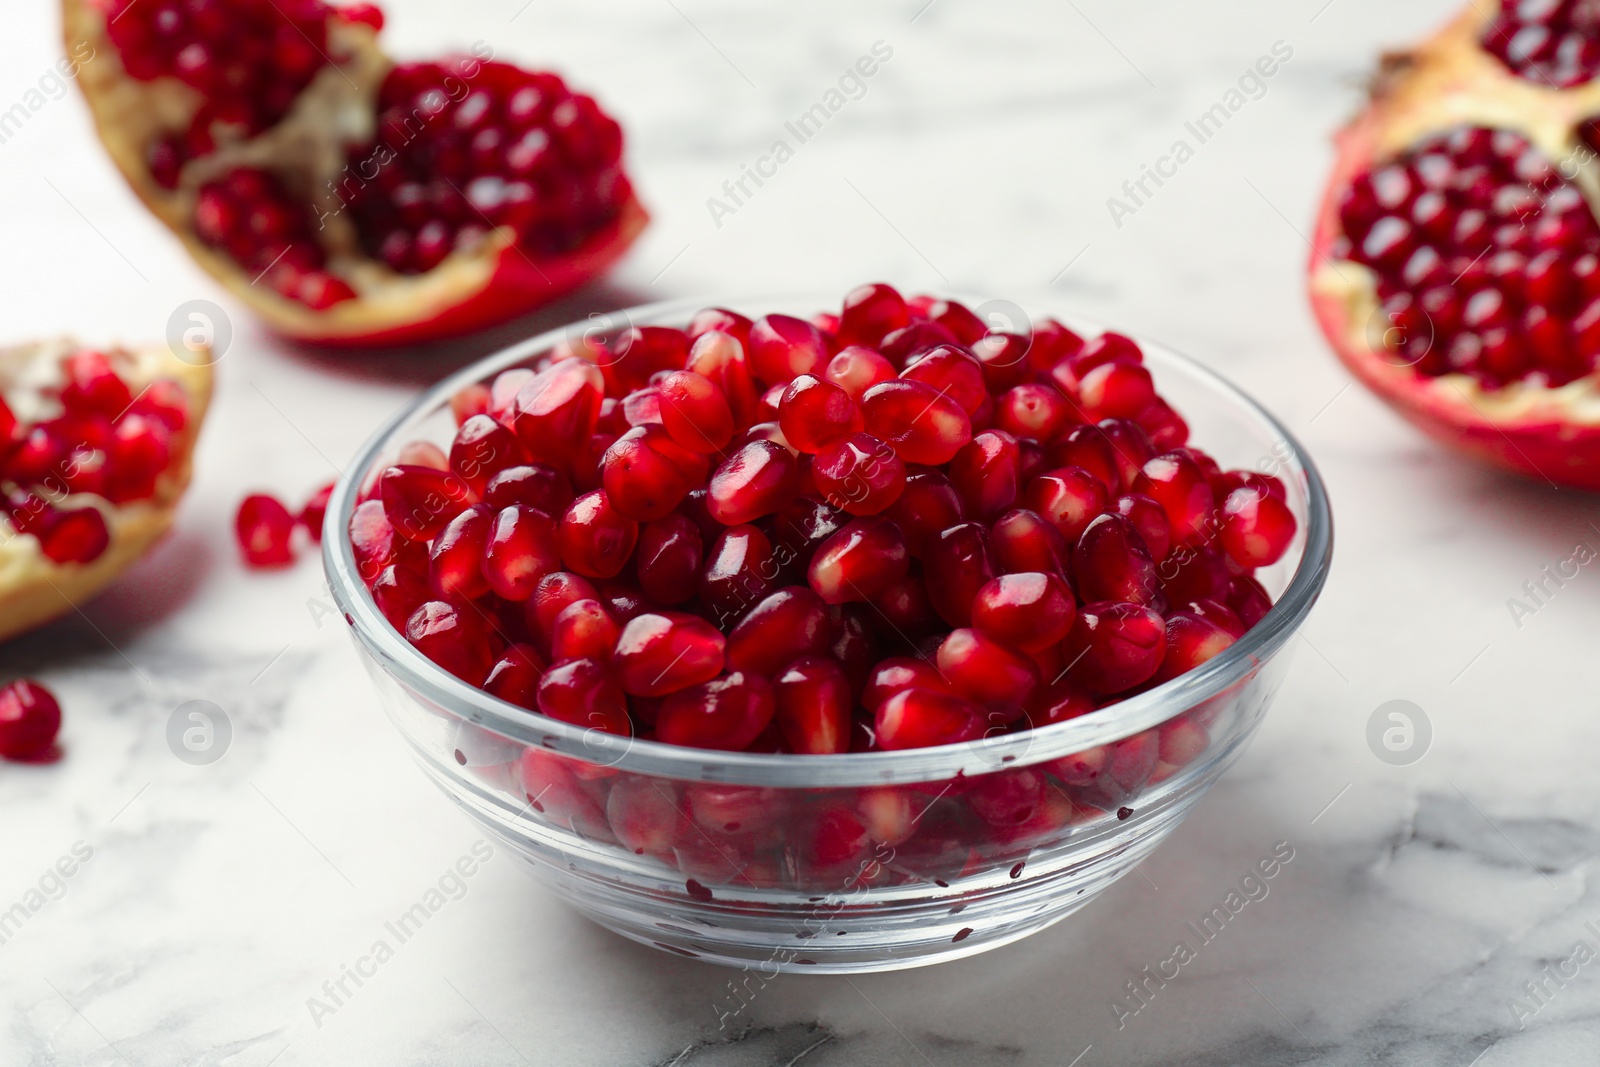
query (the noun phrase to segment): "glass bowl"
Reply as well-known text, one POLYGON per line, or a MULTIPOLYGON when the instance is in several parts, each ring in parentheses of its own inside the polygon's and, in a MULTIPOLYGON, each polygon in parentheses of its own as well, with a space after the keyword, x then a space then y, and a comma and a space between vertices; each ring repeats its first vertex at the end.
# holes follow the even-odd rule
MULTIPOLYGON (((1226 651, 1185 675, 1110 707, 1049 727, 956 745, 896 752, 800 756, 699 751, 588 730, 506 703, 452 676, 419 653, 387 623, 361 582, 346 531, 359 497, 405 442, 420 438, 447 445, 454 430, 449 398, 463 388, 533 359, 574 334, 617 332, 629 325, 685 325, 704 301, 676 301, 632 309, 546 333, 493 355, 440 383, 382 427, 361 452, 330 501, 322 544, 327 577, 386 710, 426 774, 474 820, 526 861, 537 879, 589 918, 631 939, 685 956, 773 973, 879 971, 927 964, 992 949, 1048 927, 1075 911, 1150 854, 1239 755, 1261 721, 1289 666, 1288 644, 1324 586, 1331 555, 1331 514, 1321 478, 1288 431, 1246 396, 1209 370, 1158 344, 1140 341, 1161 392, 1192 425, 1193 440, 1229 468, 1252 468, 1282 478, 1299 530, 1283 561, 1256 574, 1277 602, 1268 615, 1226 651)), ((838 298, 787 297, 726 303, 736 309, 809 315, 838 298)), ((1067 326, 1092 335, 1100 326, 1060 315, 1067 326)))

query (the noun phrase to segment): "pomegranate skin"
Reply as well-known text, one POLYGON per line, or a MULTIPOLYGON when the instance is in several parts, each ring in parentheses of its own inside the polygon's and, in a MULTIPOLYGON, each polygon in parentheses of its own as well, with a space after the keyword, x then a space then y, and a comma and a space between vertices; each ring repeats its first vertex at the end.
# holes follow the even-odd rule
MULTIPOLYGON (((1470 124, 1472 107, 1483 111, 1486 94, 1515 93, 1519 106, 1544 107, 1542 103, 1528 103, 1528 87, 1503 88, 1513 79, 1477 45, 1489 14, 1470 7, 1433 37, 1406 53, 1407 64, 1382 81, 1369 106, 1335 136, 1336 158, 1317 218, 1307 270, 1311 307, 1326 338, 1341 362, 1389 407, 1438 442, 1481 463, 1547 483, 1592 490, 1600 489, 1600 419, 1593 414, 1593 402, 1578 404, 1570 386, 1559 389, 1480 390, 1457 380, 1458 376, 1427 377, 1371 343, 1373 318, 1371 287, 1353 286, 1335 267, 1343 231, 1339 204, 1354 180, 1387 156, 1394 130, 1441 107, 1440 100, 1454 99, 1470 124)), ((1481 123, 1489 126, 1504 109, 1483 112, 1481 123)), ((1580 381, 1594 385, 1594 375, 1580 381)))

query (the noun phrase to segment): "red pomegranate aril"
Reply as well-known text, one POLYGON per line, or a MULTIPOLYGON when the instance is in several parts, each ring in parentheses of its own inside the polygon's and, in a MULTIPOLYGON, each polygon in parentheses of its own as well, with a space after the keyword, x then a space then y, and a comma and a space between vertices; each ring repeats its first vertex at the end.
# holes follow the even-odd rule
POLYGON ((670 782, 642 776, 621 776, 614 784, 606 799, 605 816, 611 830, 621 845, 638 855, 654 857, 665 862, 674 862, 676 843, 696 837, 670 782))
MULTIPOLYGON (((235 520, 235 535, 247 566, 264 568, 284 566, 295 562, 292 541, 296 520, 282 503, 275 498, 264 494, 255 494, 246 497, 240 505, 235 520)), ((104 529, 103 517, 100 528, 104 529)))
POLYGON ((862 705, 870 711, 876 711, 877 707, 896 694, 909 689, 920 689, 954 694, 948 682, 929 659, 901 656, 885 659, 875 665, 869 674, 861 698, 862 705))
POLYGON ((690 488, 691 480, 672 458, 678 450, 668 433, 659 425, 640 425, 630 430, 610 446, 601 460, 603 485, 608 499, 616 510, 631 519, 646 522, 661 518, 672 512, 690 488))
POLYGON ((1139 477, 1145 464, 1156 455, 1157 451, 1146 432, 1138 423, 1123 418, 1105 418, 1096 425, 1109 446, 1123 486, 1132 486, 1139 477))
MULTIPOLYGON (((172 434, 165 424, 151 416, 130 412, 115 421, 107 458, 107 475, 104 494, 112 503, 123 503, 148 498, 154 494, 157 480, 170 464, 172 449, 172 434)), ((9 439, 0 434, 0 451, 9 439)))
POLYGON ((1223 505, 1224 517, 1220 537, 1221 545, 1235 563, 1251 569, 1269 566, 1281 559, 1292 541, 1296 530, 1296 521, 1286 502, 1253 488, 1239 488, 1229 493, 1223 505))
POLYGON ((785 438, 793 448, 806 453, 819 453, 844 437, 862 430, 862 415, 854 400, 840 387, 809 374, 797 377, 784 388, 778 408, 778 422, 785 438))
POLYGON ((1132 490, 1155 500, 1167 514, 1174 543, 1207 536, 1206 524, 1217 504, 1209 482, 1201 468, 1187 455, 1177 452, 1169 452, 1156 457, 1144 464, 1142 473, 1132 490))
POLYGON ((490 669, 483 683, 484 690, 498 698, 529 710, 539 710, 537 698, 539 685, 546 671, 545 660, 533 646, 526 644, 509 645, 490 669))
POLYGON ((1166 619, 1166 648, 1163 660, 1153 679, 1156 683, 1168 681, 1197 667, 1220 654, 1234 643, 1236 637, 1216 623, 1189 612, 1180 611, 1172 614, 1166 619))
POLYGON ((1169 449, 1185 446, 1189 438, 1189 426, 1165 401, 1159 398, 1137 416, 1136 420, 1145 431, 1154 448, 1169 449))
POLYGON ((826 340, 817 328, 804 320, 781 314, 773 314, 756 320, 751 327, 747 352, 751 372, 756 379, 768 386, 788 382, 801 375, 822 373, 830 356, 826 340))
POLYGON ((474 383, 463 388, 451 396, 450 401, 451 412, 458 428, 474 416, 489 414, 492 394, 489 386, 479 383, 474 383))
MULTIPOLYGON (((662 423, 659 388, 652 384, 629 392, 620 402, 621 426, 617 426, 614 411, 612 420, 609 425, 616 428, 616 432, 623 433, 634 427, 662 423)), ((602 401, 602 411, 606 410, 604 401, 602 401)))
POLYGON ((446 602, 434 600, 423 603, 406 622, 405 633, 408 641, 433 662, 471 685, 481 685, 494 661, 486 629, 482 621, 467 608, 461 608, 446 602))
POLYGON ((516 417, 516 400, 521 391, 536 375, 536 371, 526 367, 515 367, 499 373, 490 386, 487 414, 503 425, 512 428, 516 417))
POLYGON ((610 578, 619 573, 631 557, 638 538, 638 523, 615 509, 603 488, 577 497, 561 518, 557 532, 557 544, 566 569, 590 578, 610 578))
POLYGON ((1156 605, 1160 597, 1156 569, 1149 553, 1132 524, 1118 514, 1106 513, 1095 518, 1084 531, 1074 549, 1073 568, 1078 594, 1086 601, 1112 600, 1156 605))
POLYGON ((1244 635, 1247 628, 1236 612, 1221 601, 1211 598, 1204 598, 1187 603, 1184 607, 1185 612, 1207 622, 1213 623, 1226 632, 1236 640, 1244 635))
POLYGON ((1272 600, 1258 581, 1251 577, 1241 576, 1233 579, 1230 583, 1226 603, 1237 615, 1245 627, 1254 627, 1272 608, 1272 600))
POLYGON ((641 614, 628 622, 618 638, 613 657, 613 664, 618 681, 627 693, 640 696, 661 696, 713 679, 723 669, 726 638, 711 624, 696 616, 673 612, 641 614))
POLYGON ((1097 710, 1094 697, 1072 678, 1062 678, 1050 684, 1042 686, 1035 690, 1028 700, 1025 710, 1027 725, 1033 728, 1040 728, 1083 716, 1097 710))
POLYGON ((1061 577, 1051 573, 1026 572, 1006 574, 985 584, 976 596, 972 611, 973 626, 980 632, 991 636, 1023 652, 1039 652, 1063 640, 1071 630, 1076 616, 1076 603, 1072 591, 1061 577))
POLYGON ((987 530, 977 523, 963 523, 944 530, 929 544, 924 557, 924 570, 937 578, 928 589, 935 608, 946 623, 953 627, 968 626, 971 621, 972 602, 981 588, 996 576, 987 530))
POLYGON ((1206 598, 1220 599, 1225 597, 1230 579, 1228 563, 1224 553, 1208 547, 1178 546, 1157 569, 1163 593, 1169 602, 1179 604, 1206 598))
MULTIPOLYGON (((429 578, 431 587, 440 599, 460 602, 474 600, 490 590, 490 583, 485 577, 483 564, 492 529, 496 525, 494 512, 487 505, 479 504, 464 510, 449 522, 433 541, 429 551, 429 578)), ((531 594, 532 582, 527 588, 531 594)))
POLYGON ((378 500, 366 500, 357 506, 352 515, 349 531, 354 555, 360 576, 367 582, 373 581, 382 570, 394 562, 399 538, 389 520, 385 506, 378 500))
POLYGON ((110 418, 115 418, 127 410, 133 399, 131 389, 112 368, 109 356, 95 351, 79 351, 68 356, 61 362, 65 378, 60 395, 61 404, 70 412, 98 414, 110 418))
POLYGON ((1153 561, 1159 564, 1165 559, 1171 546, 1171 526, 1164 509, 1151 498, 1138 494, 1126 494, 1115 501, 1114 510, 1132 525, 1144 543, 1153 561))
POLYGON ((568 605, 552 620, 550 642, 552 660, 589 659, 603 662, 611 656, 620 632, 616 623, 599 600, 585 599, 568 605))
POLYGON ((708 485, 707 508, 712 516, 727 526, 741 525, 777 511, 794 491, 797 469, 793 454, 786 449, 769 441, 751 441, 738 449, 717 468, 708 485))
POLYGON ((886 698, 877 708, 875 714, 875 733, 878 746, 886 752, 973 741, 984 737, 990 728, 986 714, 981 707, 953 694, 930 689, 912 687, 886 698))
POLYGON ((661 606, 651 601, 640 587, 625 582, 613 580, 608 582, 603 582, 598 586, 599 600, 611 617, 621 625, 644 613, 660 610, 661 606))
POLYGON ((606 452, 617 439, 616 435, 605 433, 595 433, 583 442, 572 456, 568 469, 573 487, 577 493, 589 493, 601 487, 603 479, 601 463, 606 452))
POLYGON ((928 593, 924 577, 918 570, 914 569, 873 597, 871 602, 887 625, 889 634, 903 640, 914 640, 942 629, 942 622, 928 593))
POLYGON ((873 665, 881 659, 883 652, 877 633, 880 617, 875 608, 863 603, 849 603, 829 606, 829 615, 832 622, 834 637, 828 651, 831 657, 841 665, 850 681, 853 691, 858 691, 864 687, 873 665))
POLYGON ((697 748, 739 751, 749 748, 774 719, 775 707, 773 688, 766 679, 758 675, 736 671, 672 693, 663 703, 656 724, 656 738, 667 743, 697 748))
POLYGON ((997 395, 1030 381, 1034 372, 1027 357, 1031 343, 1028 337, 1014 333, 996 332, 967 343, 974 356, 981 365, 988 392, 997 395))
POLYGON ((864 433, 854 433, 818 453, 810 465, 815 487, 829 505, 855 515, 875 515, 890 507, 900 497, 906 485, 905 466, 898 454, 883 441, 864 433))
POLYGON ((812 590, 802 586, 787 586, 774 592, 757 603, 728 633, 725 651, 725 663, 729 669, 771 676, 796 659, 826 652, 834 635, 824 601, 812 590))
POLYGON ((969 628, 957 628, 945 636, 937 651, 936 663, 941 675, 957 694, 997 714, 1002 721, 1017 717, 1039 680, 1037 670, 1030 659, 990 634, 969 628))
POLYGON ((678 370, 665 375, 658 387, 661 423, 667 432, 680 446, 694 451, 707 453, 720 452, 731 440, 735 431, 735 421, 727 399, 718 385, 709 378, 690 370, 678 370))
POLYGON ((920 382, 928 386, 938 394, 952 400, 971 418, 988 398, 982 365, 967 351, 954 345, 940 345, 922 353, 913 355, 900 375, 900 379, 920 382))
POLYGON ((426 573, 398 564, 391 564, 383 568, 371 585, 371 592, 375 605, 396 630, 404 631, 407 621, 418 607, 435 596, 426 573))
POLYGON ((110 534, 105 517, 96 506, 86 506, 67 509, 53 509, 47 512, 25 532, 31 532, 39 539, 42 553, 55 564, 88 564, 100 558, 110 545, 110 534))
POLYGON ((1016 438, 1002 430, 988 430, 978 434, 955 455, 948 466, 948 478, 964 501, 966 514, 988 521, 1012 507, 1021 492, 1020 454, 1016 438))
POLYGON ((1081 378, 1079 384, 1079 398, 1084 407, 1095 414, 1096 418, 1133 418, 1144 410, 1155 398, 1154 384, 1149 371, 1139 364, 1119 361, 1113 361, 1091 368, 1081 378))
POLYGON ((550 516, 560 516, 575 498, 572 487, 565 475, 549 467, 538 465, 519 465, 502 469, 490 477, 483 491, 483 502, 498 510, 516 504, 532 507, 550 516))
POLYGON ((747 346, 753 321, 741 314, 723 308, 709 308, 697 312, 686 331, 687 336, 692 343, 705 334, 713 331, 728 335, 737 340, 741 346, 747 346))
POLYGON ((854 520, 834 534, 818 548, 809 565, 807 574, 810 587, 828 604, 840 604, 851 601, 869 601, 906 575, 911 559, 903 535, 894 521, 880 517, 867 517, 854 520))
POLYGON ((1166 624, 1160 615, 1144 605, 1121 602, 1096 602, 1084 605, 1072 632, 1063 644, 1063 655, 1068 664, 1069 677, 1077 680, 1095 692, 1106 695, 1120 693, 1146 681, 1161 667, 1166 651, 1166 624))
POLYGON ((757 420, 760 395, 751 374, 743 341, 723 332, 712 331, 696 337, 685 369, 705 377, 720 389, 732 413, 735 426, 746 425, 757 420))
POLYGON ((582 360, 573 359, 554 363, 521 386, 513 404, 511 427, 535 460, 560 467, 570 462, 579 445, 594 433, 604 390, 604 382, 600 369, 582 360))
POLYGON ((698 590, 704 551, 703 537, 695 523, 684 515, 673 514, 651 522, 642 529, 635 558, 637 576, 645 594, 658 604, 673 605, 691 600, 698 590))
POLYGON ((1028 509, 1013 509, 1000 517, 993 525, 990 536, 994 561, 1003 573, 1045 572, 1065 578, 1070 574, 1071 546, 1055 525, 1036 512, 1028 509))
POLYGON ((654 373, 678 370, 686 365, 690 352, 689 338, 683 331, 663 326, 634 326, 624 331, 611 346, 615 357, 610 368, 622 384, 636 387, 650 380, 654 373))
POLYGON ((913 321, 907 326, 889 333, 875 346, 881 355, 897 368, 903 367, 915 356, 943 344, 957 344, 959 339, 948 329, 931 321, 913 321))
POLYGON ((539 711, 548 716, 570 724, 622 736, 632 736, 632 727, 628 714, 626 697, 601 663, 592 659, 572 659, 552 664, 543 674, 537 685, 536 702, 539 711))
POLYGON ((885 284, 877 283, 860 286, 845 296, 837 330, 838 341, 844 345, 877 345, 886 334, 906 326, 910 321, 910 313, 905 300, 897 290, 885 284))
POLYGON ((701 595, 707 606, 714 613, 719 626, 729 627, 772 591, 779 568, 773 544, 766 533, 757 527, 748 524, 728 528, 720 534, 708 553, 700 582, 701 595))
POLYGON ((601 597, 595 586, 584 578, 566 571, 556 571, 547 575, 538 582, 531 597, 524 602, 524 618, 527 629, 546 652, 550 647, 555 618, 570 604, 583 600, 597 600, 601 597))
POLYGON ((901 529, 913 556, 921 558, 926 555, 928 544, 944 530, 959 524, 966 518, 964 505, 960 495, 942 471, 929 468, 908 469, 904 489, 886 513, 901 529))
MULTIPOLYGON (((561 569, 563 561, 555 522, 544 512, 526 505, 514 504, 492 513, 481 552, 480 570, 486 585, 506 601, 519 602, 528 600, 546 576, 561 569)), ((489 504, 479 506, 490 510, 489 504)))
POLYGON ((997 398, 994 418, 996 427, 1018 437, 1027 437, 1043 443, 1051 442, 1066 426, 1073 415, 1068 402, 1053 385, 1028 382, 1012 387, 997 398))
POLYGON ((859 404, 865 392, 873 386, 896 377, 896 369, 893 364, 874 349, 857 345, 848 345, 830 359, 823 376, 825 380, 841 388, 851 399, 859 404))
POLYGON ((901 378, 874 386, 864 394, 861 405, 867 432, 889 444, 908 463, 936 466, 949 462, 972 437, 971 421, 956 401, 922 382, 901 378))
POLYGON ((1060 467, 1076 467, 1086 471, 1102 484, 1113 495, 1123 491, 1121 469, 1112 447, 1103 430, 1094 425, 1078 425, 1069 430, 1049 450, 1050 461, 1060 467))
POLYGON ((527 464, 527 454, 517 438, 506 428, 484 413, 471 417, 460 426, 453 440, 448 459, 449 469, 458 475, 481 498, 491 477, 506 469, 527 464))
POLYGON ((62 720, 60 706, 54 695, 43 686, 29 679, 17 679, 0 688, 0 758, 15 760, 37 759, 49 753, 55 742, 62 720))
POLYGON ((469 486, 459 476, 441 469, 418 465, 396 465, 384 470, 379 483, 379 495, 390 524, 397 533, 411 541, 430 541, 464 507, 472 502, 473 496, 469 486))
POLYGON ((313 543, 321 543, 322 532, 327 509, 336 483, 328 483, 316 491, 303 507, 297 517, 299 524, 306 529, 313 543))
POLYGON ((1091 522, 1107 508, 1108 500, 1107 487, 1089 472, 1078 467, 1062 467, 1034 478, 1028 487, 1026 499, 1028 508, 1050 521, 1069 543, 1077 543, 1091 522))
POLYGON ((854 702, 849 681, 841 667, 835 661, 820 655, 809 655, 790 662, 772 681, 775 706, 775 721, 790 751, 800 754, 837 754, 849 751, 851 716, 854 702))

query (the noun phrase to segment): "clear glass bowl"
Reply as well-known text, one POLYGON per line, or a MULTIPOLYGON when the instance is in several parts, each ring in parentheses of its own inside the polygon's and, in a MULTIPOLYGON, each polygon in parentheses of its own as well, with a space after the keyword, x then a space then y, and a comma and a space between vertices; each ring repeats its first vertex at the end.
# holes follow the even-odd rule
MULTIPOLYGON (((485 359, 434 387, 375 434, 331 498, 322 544, 327 576, 386 709, 424 771, 475 820, 527 861, 538 879, 585 915, 626 937, 681 955, 772 973, 877 971, 921 965, 981 952, 1039 931, 1072 913, 1150 854, 1239 755, 1261 721, 1288 668, 1287 644, 1323 588, 1331 556, 1331 517, 1321 478, 1287 429, 1219 376, 1158 344, 1140 341, 1161 392, 1191 424, 1194 441, 1228 468, 1251 468, 1282 477, 1299 529, 1284 560, 1257 575, 1277 602, 1269 614, 1228 650, 1189 673, 1111 707, 1046 728, 964 744, 889 753, 804 756, 711 752, 587 731, 501 701, 449 674, 413 649, 380 614, 359 578, 346 530, 358 497, 406 441, 424 437, 446 446, 455 428, 448 401, 459 389, 536 358, 565 336, 651 324, 682 326, 706 303, 677 301, 633 309, 544 334, 485 359)), ((806 314, 837 305, 837 297, 790 297, 726 303, 745 312, 806 314)), ((1100 326, 1059 315, 1067 325, 1092 335, 1100 326)))

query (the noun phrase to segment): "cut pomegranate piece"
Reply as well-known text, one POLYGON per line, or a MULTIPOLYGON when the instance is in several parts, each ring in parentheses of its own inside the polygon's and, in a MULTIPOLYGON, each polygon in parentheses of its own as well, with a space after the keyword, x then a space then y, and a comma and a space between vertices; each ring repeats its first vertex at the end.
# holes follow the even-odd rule
POLYGON ((371 3, 335 7, 317 0, 236 0, 225 8, 206 0, 179 5, 123 0, 62 0, 69 54, 111 57, 109 62, 84 63, 78 80, 111 156, 134 189, 207 269, 279 333, 331 344, 395 344, 458 335, 523 313, 602 273, 631 244, 647 221, 621 165, 622 133, 588 96, 572 92, 558 77, 491 60, 485 47, 441 61, 393 63, 377 49, 382 15, 371 3))
POLYGON ((1386 65, 1368 107, 1338 138, 1339 155, 1318 220, 1310 269, 1313 302, 1321 327, 1339 356, 1365 385, 1428 434, 1478 459, 1549 482, 1600 489, 1600 419, 1595 413, 1600 326, 1600 230, 1572 159, 1593 152, 1596 107, 1584 94, 1600 62, 1600 27, 1586 3, 1509 3, 1468 10, 1426 42, 1386 65))
MULTIPOLYGON (((65 340, 0 349, 0 641, 75 610, 151 549, 166 534, 191 474, 191 456, 210 398, 212 379, 210 351, 200 347, 181 360, 164 345, 146 350, 87 349, 65 340)), ((246 525, 255 533, 258 516, 249 513, 246 525)))
POLYGON ((0 688, 0 758, 15 760, 37 759, 51 751, 61 724, 61 710, 55 697, 48 689, 28 679, 19 679, 0 688))

